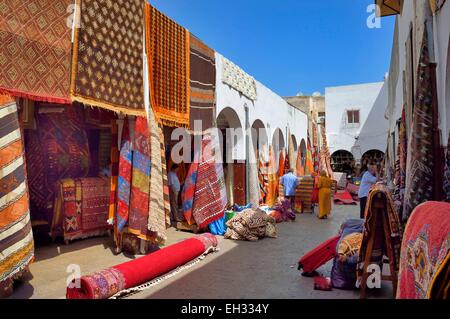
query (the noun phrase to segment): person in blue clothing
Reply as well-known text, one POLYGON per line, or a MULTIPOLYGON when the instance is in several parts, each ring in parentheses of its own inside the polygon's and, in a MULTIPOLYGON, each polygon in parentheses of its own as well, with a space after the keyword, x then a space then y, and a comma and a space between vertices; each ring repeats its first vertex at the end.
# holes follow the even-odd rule
POLYGON ((294 170, 290 169, 288 173, 282 176, 280 182, 282 186, 283 184, 284 190, 284 194, 285 198, 290 200, 291 204, 291 207, 293 207, 294 203, 295 196, 297 184, 298 184, 298 177, 294 174, 294 170))
POLYGON ((365 215, 365 211, 367 200, 370 190, 374 184, 378 183, 379 177, 378 170, 376 165, 369 165, 367 171, 363 174, 360 185, 360 189, 359 190, 358 195, 360 202, 360 219, 364 219, 365 215))

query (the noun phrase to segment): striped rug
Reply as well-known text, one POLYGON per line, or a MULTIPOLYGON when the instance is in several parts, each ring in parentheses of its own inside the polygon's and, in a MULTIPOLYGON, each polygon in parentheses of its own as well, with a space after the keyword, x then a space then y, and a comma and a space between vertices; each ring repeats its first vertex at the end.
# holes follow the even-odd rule
POLYGON ((29 199, 25 171, 24 151, 18 117, 16 103, 13 101, 6 101, 0 108, 0 253, 0 283, 5 280, 13 278, 30 264, 34 257, 34 244, 30 220, 29 199))

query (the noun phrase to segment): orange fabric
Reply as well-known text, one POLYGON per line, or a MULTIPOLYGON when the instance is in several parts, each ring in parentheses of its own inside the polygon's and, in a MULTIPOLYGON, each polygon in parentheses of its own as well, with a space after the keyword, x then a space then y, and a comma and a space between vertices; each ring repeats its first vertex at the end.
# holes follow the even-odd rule
POLYGON ((146 48, 148 61, 151 103, 157 120, 160 124, 172 127, 188 127, 190 123, 190 52, 190 35, 188 31, 157 10, 146 2, 145 13, 146 37, 146 48))
POLYGON ((10 145, 8 148, 8 152, 5 152, 4 156, 0 157, 0 167, 3 167, 10 163, 14 160, 21 156, 22 156, 23 151, 22 142, 23 141, 19 140, 10 145))
POLYGON ((4 105, 13 101, 15 100, 9 95, 5 94, 0 94, 0 106, 3 105, 4 105))
POLYGON ((276 160, 273 148, 274 147, 270 146, 269 151, 269 162, 268 183, 268 191, 266 199, 266 204, 270 207, 272 207, 275 203, 277 199, 277 195, 278 181, 276 167, 276 160))

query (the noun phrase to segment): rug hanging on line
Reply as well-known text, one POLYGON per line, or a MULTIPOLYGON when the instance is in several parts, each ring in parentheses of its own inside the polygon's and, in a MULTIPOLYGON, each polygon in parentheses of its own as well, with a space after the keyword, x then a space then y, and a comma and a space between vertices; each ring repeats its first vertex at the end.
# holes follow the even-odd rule
POLYGON ((145 7, 146 45, 150 81, 150 94, 152 102, 151 104, 158 122, 166 126, 175 127, 189 127, 190 123, 190 53, 190 36, 188 31, 184 28, 147 3, 145 7))
POLYGON ((70 104, 70 62, 72 45, 71 44, 71 28, 66 25, 71 13, 68 9, 74 2, 70 0, 42 0, 38 1, 20 0, 16 1, 8 0, 2 2, 0 13, 0 66, 0 91, 5 91, 15 96, 23 97, 39 101, 66 104, 70 104))
POLYGON ((47 216, 47 220, 50 226, 53 218, 54 201, 58 183, 61 179, 86 177, 89 173, 90 161, 90 156, 88 139, 83 120, 83 111, 81 107, 74 106, 66 107, 53 104, 39 103, 38 107, 36 108, 39 140, 45 167, 45 188, 41 190, 44 192, 45 200, 44 214, 47 216))
POLYGON ((211 128, 213 125, 215 106, 216 71, 215 51, 207 46, 195 36, 190 33, 190 129, 195 131, 194 120, 201 120, 201 130, 204 131, 211 128))
POLYGON ((150 151, 150 136, 147 119, 142 117, 137 117, 134 132, 132 170, 131 187, 128 224, 127 231, 146 241, 154 241, 154 235, 148 229, 148 221, 150 210, 149 206, 150 200, 150 174, 151 170, 150 151))
POLYGON ((199 229, 203 229, 213 222, 223 217, 227 203, 227 199, 225 181, 222 163, 216 163, 214 152, 217 145, 214 143, 213 138, 209 135, 205 135, 202 142, 202 152, 199 165, 198 166, 198 173, 193 206, 193 216, 199 229))
POLYGON ((82 27, 75 29, 75 35, 72 65, 71 94, 73 99, 82 103, 100 107, 130 115, 138 115, 145 116, 144 103, 143 70, 143 36, 144 28, 143 23, 144 2, 139 0, 107 0, 99 1, 77 0, 80 10, 80 23, 82 27))
POLYGON ((29 202, 29 198, 26 180, 24 151, 15 100, 0 106, 0 253, 0 285, 3 281, 13 279, 19 275, 34 259, 34 244, 30 218, 29 202))
POLYGON ((407 221, 411 213, 415 207, 424 202, 433 198, 434 187, 434 172, 435 162, 433 157, 435 145, 433 139, 433 99, 432 72, 430 62, 427 32, 425 28, 418 70, 418 79, 414 110, 413 122, 408 143, 408 157, 407 161, 405 191, 403 214, 403 221, 407 221))

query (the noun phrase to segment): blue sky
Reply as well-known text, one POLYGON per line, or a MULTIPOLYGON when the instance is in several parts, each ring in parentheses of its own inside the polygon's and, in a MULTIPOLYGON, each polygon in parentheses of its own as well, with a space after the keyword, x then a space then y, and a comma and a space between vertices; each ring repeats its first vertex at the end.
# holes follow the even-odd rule
POLYGON ((395 19, 391 17, 381 19, 381 28, 369 29, 366 22, 370 14, 367 10, 367 6, 375 2, 371 0, 180 0, 151 0, 150 3, 196 35, 217 51, 233 61, 261 82, 280 95, 289 96, 302 92, 307 95, 317 91, 324 93, 324 87, 381 81, 389 68, 395 19))

